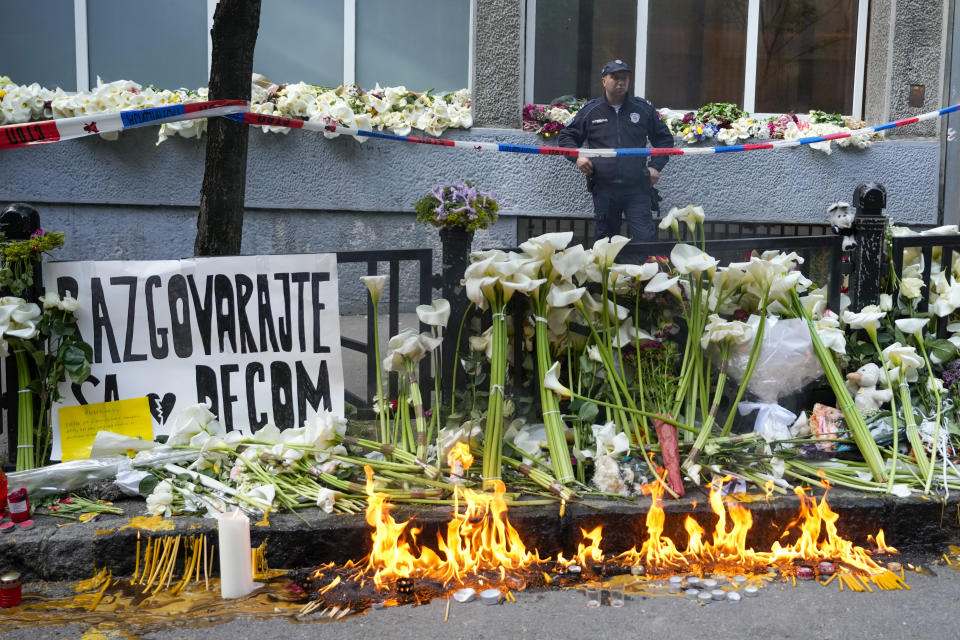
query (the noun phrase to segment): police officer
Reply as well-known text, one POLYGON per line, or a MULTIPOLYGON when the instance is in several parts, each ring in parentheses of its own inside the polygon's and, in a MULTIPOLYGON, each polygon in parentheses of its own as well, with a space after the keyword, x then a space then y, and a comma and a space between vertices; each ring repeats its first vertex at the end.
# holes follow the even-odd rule
MULTIPOLYGON (((632 70, 621 59, 605 63, 601 71, 604 94, 583 106, 559 135, 559 146, 583 148, 640 148, 648 146, 659 147, 674 147, 673 137, 651 102, 628 93, 632 70)), ((628 155, 613 157, 577 158, 576 165, 587 177, 588 190, 593 192, 596 238, 609 237, 620 233, 621 217, 625 215, 633 242, 651 241, 657 237, 651 214, 651 191, 669 157, 663 155, 652 157, 648 165, 646 156, 628 155)))

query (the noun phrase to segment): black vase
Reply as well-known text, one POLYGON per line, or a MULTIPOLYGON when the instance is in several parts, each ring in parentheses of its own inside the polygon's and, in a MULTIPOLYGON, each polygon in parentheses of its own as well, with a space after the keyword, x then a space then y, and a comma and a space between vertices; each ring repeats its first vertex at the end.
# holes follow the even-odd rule
MULTIPOLYGON (((458 366, 459 360, 457 354, 456 343, 460 322, 469 304, 462 281, 468 264, 474 235, 474 231, 456 227, 443 227, 438 230, 442 245, 442 257, 441 284, 442 295, 451 305, 451 314, 442 348, 442 372, 441 385, 444 404, 450 404, 454 390, 452 386, 454 367, 458 366)), ((458 378, 463 380, 463 375, 458 378)))

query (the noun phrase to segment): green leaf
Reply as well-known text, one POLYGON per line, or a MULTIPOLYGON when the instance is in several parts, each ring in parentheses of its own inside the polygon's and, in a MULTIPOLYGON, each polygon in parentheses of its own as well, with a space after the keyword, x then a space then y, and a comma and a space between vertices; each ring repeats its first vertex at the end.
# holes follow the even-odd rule
POLYGON ((933 339, 926 341, 926 348, 930 357, 935 358, 942 363, 947 362, 955 357, 957 353, 957 348, 951 341, 944 339, 933 339))
POLYGON ((87 360, 84 350, 77 346, 72 344, 70 345, 64 345, 60 353, 60 359, 64 362, 65 367, 69 369, 71 365, 78 366, 87 360))
POLYGON ((584 424, 592 424, 599 413, 599 407, 595 403, 589 402, 583 403, 576 412, 584 424))

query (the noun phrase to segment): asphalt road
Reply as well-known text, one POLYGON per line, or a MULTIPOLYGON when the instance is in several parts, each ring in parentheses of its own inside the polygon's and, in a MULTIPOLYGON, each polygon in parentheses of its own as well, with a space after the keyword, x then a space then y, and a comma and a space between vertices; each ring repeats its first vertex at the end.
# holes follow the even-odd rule
POLYGON ((677 597, 643 598, 629 595, 624 608, 586 608, 584 595, 578 591, 517 592, 516 602, 487 607, 478 601, 466 604, 451 603, 448 620, 444 621, 446 600, 436 600, 427 605, 381 609, 337 621, 293 622, 287 619, 254 620, 242 617, 215 626, 192 627, 190 620, 171 620, 167 629, 150 631, 125 628, 121 615, 96 628, 77 625, 20 629, 2 634, 11 640, 142 638, 152 640, 234 640, 245 638, 294 640, 299 639, 387 638, 391 640, 456 639, 536 639, 651 638, 728 640, 771 639, 915 640, 922 638, 950 639, 960 637, 956 608, 960 593, 960 573, 943 564, 933 564, 936 576, 906 574, 911 590, 868 593, 841 592, 835 583, 824 587, 812 582, 789 583, 775 582, 761 589, 759 595, 736 604, 723 602, 703 605, 677 597))

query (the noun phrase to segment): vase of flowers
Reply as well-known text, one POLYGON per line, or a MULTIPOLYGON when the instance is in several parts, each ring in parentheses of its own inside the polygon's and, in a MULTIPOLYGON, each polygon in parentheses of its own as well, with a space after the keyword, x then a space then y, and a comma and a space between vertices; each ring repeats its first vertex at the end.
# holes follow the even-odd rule
MULTIPOLYGON (((415 209, 418 221, 438 228, 442 249, 442 297, 449 301, 451 306, 451 317, 459 319, 466 310, 467 302, 461 278, 467 267, 474 234, 477 229, 486 229, 497 221, 499 208, 492 192, 480 190, 472 181, 466 180, 458 183, 438 184, 431 188, 430 192, 416 202, 415 209)), ((456 344, 446 340, 443 345, 442 360, 444 364, 443 380, 450 380, 453 371, 449 369, 458 361, 456 357, 456 344)), ((445 396, 449 397, 449 390, 445 383, 444 388, 445 396)))
POLYGON ((472 243, 474 232, 478 229, 486 229, 497 220, 499 207, 491 192, 480 190, 471 180, 461 182, 435 185, 428 194, 419 199, 415 205, 418 221, 438 228, 442 244, 443 274, 457 274, 456 279, 444 279, 443 296, 449 300, 460 293, 459 275, 465 270, 472 243))

